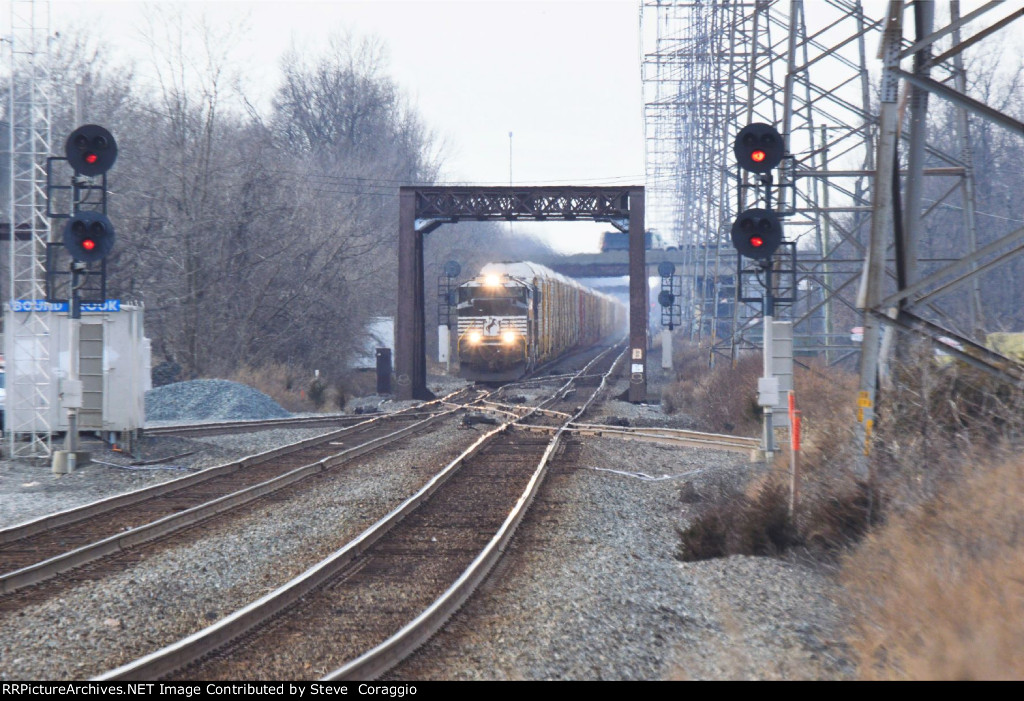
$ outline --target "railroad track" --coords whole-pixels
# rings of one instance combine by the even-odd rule
[[[320,675],[327,679],[368,678],[381,674],[429,638],[473,591],[498,559],[540,485],[566,426],[583,412],[605,384],[593,376],[593,366],[612,363],[607,352],[580,373],[589,377],[564,383],[541,406],[530,409],[512,404],[504,421],[484,435],[398,507],[330,557],[254,603],[183,640],[103,675],[100,679],[202,678],[206,679],[301,678]],[[555,432],[551,437],[528,431],[525,426],[546,426]],[[586,396],[570,391],[577,384],[593,388]]]
[[[0,592],[8,594],[107,556],[147,543],[264,497],[308,477],[392,443],[408,435],[428,429],[435,422],[462,409],[463,403],[486,395],[473,390],[464,390],[406,411],[374,416],[354,425],[174,480],[0,530]]]
[[[749,453],[752,460],[761,458],[761,444],[758,438],[698,432],[689,430],[654,427],[624,427],[609,425],[577,423],[573,422],[567,429],[580,435],[606,436],[629,440],[633,440],[671,445],[713,449]]]
[[[332,413],[313,416],[293,417],[259,420],[248,420],[189,423],[147,427],[144,431],[145,436],[201,436],[244,433],[279,428],[301,428],[344,427],[361,423],[380,414],[376,413],[357,415]]]

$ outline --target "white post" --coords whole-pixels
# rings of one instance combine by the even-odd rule
[[[668,370],[672,369],[672,332],[668,329],[663,329],[661,342],[662,348],[662,369]]]
[[[775,448],[774,443],[774,435],[773,416],[774,406],[778,404],[778,384],[773,372],[772,362],[773,336],[773,316],[765,315],[762,320],[763,328],[763,379],[767,391],[760,396],[759,401],[763,407],[763,441],[766,460],[770,465]],[[770,294],[770,290],[766,290],[766,294]]]
[[[439,363],[444,363],[446,368],[446,373],[450,372],[450,330],[447,325],[441,324],[438,328],[438,359]]]

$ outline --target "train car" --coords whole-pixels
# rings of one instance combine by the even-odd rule
[[[612,296],[593,290],[537,264],[528,262],[487,263],[476,278],[459,286],[457,308],[458,353],[461,376],[471,380],[497,382],[517,379],[537,367],[555,359],[571,349],[591,345],[613,334],[626,332],[627,306]]]

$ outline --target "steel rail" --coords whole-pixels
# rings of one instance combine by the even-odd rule
[[[382,411],[367,415],[337,414],[337,413],[314,416],[277,418],[273,419],[204,422],[198,423],[166,424],[144,427],[143,432],[145,436],[162,436],[188,434],[193,435],[201,435],[232,432],[256,431],[277,428],[292,428],[326,426],[338,424],[358,423],[372,417],[382,415]]]
[[[564,422],[549,443],[524,491],[498,531],[457,580],[425,610],[411,622],[374,648],[323,677],[321,681],[336,681],[352,679],[375,679],[403,660],[435,634],[462,605],[483,581],[504,552],[505,547],[525,515],[546,475],[550,459],[558,447],[569,422],[583,414],[606,386],[608,377],[620,365],[617,361],[602,377],[601,382],[587,400],[568,421]],[[585,373],[608,353],[610,349],[590,362],[581,373]],[[554,395],[560,396],[571,380]],[[627,353],[623,349],[620,359]]]
[[[365,427],[373,423],[403,416],[431,405],[441,405],[460,393],[461,390],[445,397],[397,412],[372,416],[356,424],[259,453],[228,463],[211,467],[183,477],[100,500],[0,529],[0,545],[89,518],[114,509],[126,506],[185,487],[189,487],[215,477],[219,477],[319,443],[334,440],[355,429]]]
[[[184,510],[19,569],[0,574],[0,593],[10,593],[109,555],[156,539],[269,494],[318,472],[325,470],[389,444],[459,411],[458,407],[435,414],[396,431],[328,456],[308,465],[296,468],[270,479]],[[418,412],[409,411],[377,416],[353,426],[277,448],[230,463],[209,468],[198,473],[99,501],[5,529],[0,532],[0,543],[6,544],[56,528],[93,518],[122,507],[130,506],[265,462],[318,444],[327,443],[344,436],[354,429],[396,417],[416,416]],[[441,404],[441,399],[428,404]]]
[[[510,429],[515,422],[508,421],[487,432],[436,474],[415,493],[340,549],[298,576],[240,610],[179,641],[97,677],[97,681],[155,679],[179,669],[193,661],[211,653],[277,615],[306,595],[322,586],[343,571],[357,558],[430,497],[471,458],[481,451],[494,437]],[[558,399],[556,393],[548,402]],[[571,384],[571,379],[559,391]]]
[[[280,428],[314,428],[320,426],[330,426],[342,424],[342,428],[361,423],[369,419],[401,413],[406,416],[417,413],[412,410],[420,407],[412,407],[395,412],[384,412],[380,411],[359,415],[333,413],[314,416],[292,417],[269,419],[208,422],[152,426],[144,429],[144,435],[149,436],[189,435],[194,436],[228,433],[239,433]]]
[[[760,439],[756,438],[656,427],[621,427],[608,425],[573,423],[568,430],[582,435],[609,436],[623,439],[657,443],[742,452],[750,452],[752,461],[760,458],[761,452]]]
[[[298,467],[275,477],[179,512],[168,515],[151,522],[111,536],[29,566],[0,575],[0,592],[9,593],[34,584],[101,558],[154,540],[249,503],[313,475],[395,442],[459,410],[452,409],[420,421],[304,466]]]

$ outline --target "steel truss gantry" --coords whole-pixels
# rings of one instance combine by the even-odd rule
[[[8,108],[10,160],[8,279],[7,300],[40,300],[45,298],[45,277],[46,246],[50,238],[50,224],[46,214],[46,179],[47,159],[51,153],[50,73],[49,69],[50,5],[49,0],[10,0],[10,34],[7,39],[10,63],[10,84]],[[7,380],[6,391],[8,456],[48,457],[52,451],[48,387],[54,379],[48,343],[51,322],[45,313],[24,312],[18,314],[14,328],[5,328],[8,347],[13,347],[13,357],[6,358]],[[11,416],[19,416],[17,424],[12,425]]]
[[[1024,367],[984,346],[982,335],[987,329],[981,282],[1024,251],[1024,228],[987,231],[982,241],[977,228],[971,131],[972,118],[986,120],[1019,139],[1024,135],[1024,123],[967,94],[963,50],[1002,32],[1024,14],[1022,3],[988,2],[962,15],[959,0],[949,2],[948,23],[936,29],[935,2],[913,1],[913,39],[906,38],[903,0],[890,0],[879,54],[882,59],[876,187],[867,256],[858,301],[864,312],[864,342],[860,362],[860,401],[864,415],[858,431],[868,454],[879,378],[885,385],[887,353],[900,331],[943,342],[944,350],[1018,387],[1024,379]],[[937,125],[928,121],[929,94],[948,102],[955,112],[955,131],[960,150],[955,157],[939,152],[931,139]],[[953,259],[925,268],[918,251],[926,235],[938,232],[959,234],[964,245]],[[922,175],[929,160],[937,160],[960,177],[941,199],[923,209]],[[962,220],[954,230],[934,215],[939,206],[958,189],[962,198]],[[900,163],[894,156],[901,141],[907,145],[907,175],[900,189]],[[903,136],[901,106],[909,90],[910,107],[909,134]],[[895,272],[888,267],[890,244],[895,253]],[[913,58],[913,70],[904,70],[902,62]],[[967,287],[967,295],[950,295]],[[895,286],[887,279],[895,274]]]
[[[645,264],[645,193],[643,187],[552,186],[548,187],[467,186],[402,186],[399,190],[399,275],[404,291],[399,295],[395,352],[397,395],[400,399],[433,398],[426,386],[423,238],[444,224],[454,224],[460,221],[593,221],[606,222],[629,234],[630,303],[629,307],[630,377],[627,398],[634,403],[647,401],[647,345],[649,294]]]

